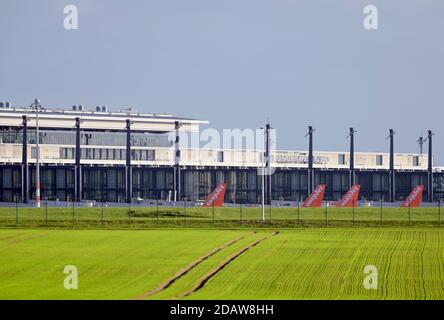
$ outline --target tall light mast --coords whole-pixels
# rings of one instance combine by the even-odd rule
[[[40,111],[44,109],[43,108],[40,104],[40,100],[39,99],[35,99],[33,103],[32,103],[30,107],[34,110],[36,119],[36,183],[35,204],[36,208],[40,208],[41,204],[40,187],[40,174],[39,153],[39,124],[38,120],[39,120],[38,116]]]

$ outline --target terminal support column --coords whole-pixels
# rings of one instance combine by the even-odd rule
[[[28,120],[26,115],[22,116],[23,121],[22,123],[23,127],[22,136],[23,134],[22,141],[22,195],[22,200],[23,204],[28,202],[29,194],[29,188],[28,183],[29,179],[28,160],[28,146],[27,141],[28,143],[27,132],[27,122]]]
[[[394,134],[395,134],[393,129],[389,129],[390,149],[389,171],[389,201],[394,203],[395,199],[396,189],[395,180],[394,159]]]
[[[353,128],[350,128],[350,134],[349,132],[350,142],[350,154],[349,165],[350,163],[349,172],[349,190],[355,183],[355,177],[354,158],[354,134],[355,132]]]
[[[132,178],[131,157],[131,122],[128,118],[126,121],[126,189],[127,203],[131,203],[132,201]]]
[[[432,143],[432,139],[433,133],[430,129],[428,132],[428,177],[427,184],[428,198],[428,202],[432,202],[433,200],[433,160]]]
[[[314,185],[314,180],[313,161],[313,134],[314,130],[312,126],[309,126],[308,137],[309,135],[309,145],[308,164],[308,195],[309,195],[313,192],[314,188],[313,183]]]
[[[82,199],[82,184],[81,163],[80,159],[81,161],[80,132],[80,122],[81,122],[79,117],[76,117],[75,121],[76,121],[75,127],[76,135],[75,159],[75,198],[74,196],[75,201],[80,202]]]
[[[179,121],[175,121],[175,132],[174,151],[175,149],[174,160],[174,200],[180,200],[181,194],[181,183],[180,162],[181,158],[180,143],[180,136],[179,132],[180,126],[181,126]]]

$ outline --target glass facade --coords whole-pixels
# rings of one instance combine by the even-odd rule
[[[228,185],[225,201],[229,203],[259,203],[261,198],[261,180],[255,169],[208,169],[187,168],[181,170],[181,198],[194,201],[205,199],[219,182],[226,181]],[[82,199],[115,202],[124,202],[126,198],[126,192],[125,167],[82,166]],[[174,176],[172,167],[132,167],[132,186],[134,199],[174,199]],[[66,201],[70,201],[74,198],[75,170],[73,166],[50,166],[42,165],[41,170],[41,189],[42,199]],[[305,200],[308,195],[307,170],[278,169],[272,176],[272,200],[289,201]],[[360,200],[388,201],[388,171],[356,171],[356,183],[361,185]],[[334,201],[340,199],[348,190],[349,172],[345,170],[316,170],[315,175],[315,184],[327,184],[325,199]],[[16,200],[21,201],[22,167],[1,165],[0,170],[0,201],[12,202]],[[422,184],[427,188],[427,172],[396,172],[396,201],[403,201],[416,184]],[[434,200],[444,199],[444,173],[434,173]],[[35,168],[31,165],[29,172],[30,200],[35,198]],[[424,201],[427,195],[427,189],[424,194]]]
[[[22,171],[20,166],[0,166],[0,201],[11,202],[17,201],[21,201],[21,171]]]
[[[126,160],[126,148],[116,148],[112,149],[106,148],[81,148],[81,159],[92,160]],[[131,159],[137,161],[155,161],[155,150],[139,149],[131,149]],[[67,147],[65,148],[60,148],[60,159],[75,159],[75,148]],[[31,151],[31,157],[35,158],[36,154],[35,147],[32,147]]]
[[[80,140],[82,145],[107,146],[126,146],[126,133],[122,132],[114,132],[110,134],[106,132],[87,132],[81,131]],[[168,134],[146,133],[141,133],[131,132],[131,146],[140,147],[171,147],[172,143]],[[39,130],[40,144],[59,145],[75,145],[76,139],[75,141],[76,133],[72,130]],[[23,135],[21,130],[7,129],[0,129],[0,143],[21,144],[23,140]],[[36,132],[32,129],[28,129],[28,144],[35,144],[36,140]]]

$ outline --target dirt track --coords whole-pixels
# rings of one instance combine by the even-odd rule
[[[151,296],[167,288],[173,284],[178,279],[186,274],[201,263],[210,257],[222,250],[247,237],[248,236],[256,232],[253,232],[246,235],[244,235],[233,240],[231,240],[227,243],[210,251],[210,252],[203,256],[199,258],[186,267],[180,270],[172,277],[168,279],[158,287],[150,291],[138,296],[132,298],[136,300],[141,300]]]
[[[187,291],[177,296],[177,298],[181,298],[190,295],[198,290],[203,287],[208,280],[209,280],[224,268],[230,263],[242,254],[262,242],[269,238],[279,234],[279,232],[275,232],[272,234],[264,237],[239,250],[227,258],[220,264],[215,268],[198,280],[197,284]]]

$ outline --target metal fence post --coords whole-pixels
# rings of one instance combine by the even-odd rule
[[[272,222],[272,203],[270,198],[269,214],[270,216],[270,225]]]
[[[240,206],[240,226],[242,226],[243,222],[243,205],[241,201]]]
[[[104,221],[104,202],[102,199],[101,206],[101,225],[103,229]]]
[[[352,208],[353,222],[353,227],[355,224],[355,202],[353,199],[352,204]]]
[[[45,224],[47,228],[48,222],[48,199],[46,198],[45,213]]]
[[[18,225],[19,221],[19,213],[18,202],[18,198],[16,194],[15,198],[16,208],[16,225]]]
[[[411,226],[411,207],[410,202],[408,208],[409,222],[409,226]]]
[[[128,205],[128,218],[129,228],[131,228],[131,202],[129,202]]]
[[[184,216],[185,224],[185,228],[187,228],[187,207],[186,198],[184,201]]]
[[[325,218],[326,226],[328,226],[328,204],[326,200],[325,202]]]
[[[300,201],[298,197],[297,206],[297,222],[299,226],[300,224]]]
[[[213,229],[215,226],[215,211],[214,202],[213,200],[212,207],[212,219]]]
[[[157,221],[158,225],[160,221],[159,217],[160,219],[159,214],[159,202],[158,198],[156,202],[157,212]]]
[[[439,216],[438,219],[439,217],[438,223],[439,221],[439,225],[441,225],[441,199],[439,199],[438,202],[438,212]]]
[[[380,222],[382,226],[383,224],[383,200],[381,197],[380,204]]]
[[[75,202],[73,199],[72,206],[72,223],[74,229],[75,221]]]

